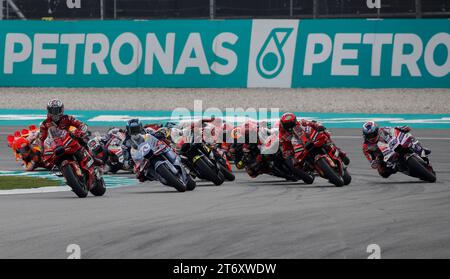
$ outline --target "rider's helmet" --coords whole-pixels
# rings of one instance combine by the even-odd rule
[[[379,136],[379,128],[377,124],[373,121],[369,121],[364,124],[362,129],[365,142],[373,143],[373,144],[378,142]]]
[[[160,137],[165,139],[170,142],[172,141],[171,134],[171,129],[166,127],[161,127],[163,128],[159,128],[156,132],[156,134],[160,135]]]
[[[284,114],[283,114],[280,120],[280,126],[285,130],[291,132],[293,129],[297,124],[297,120],[296,116],[292,113],[286,113]]]
[[[21,155],[22,157],[26,157],[30,154],[31,150],[29,143],[25,138],[21,137],[14,142],[16,153]]]
[[[62,101],[58,99],[53,99],[48,102],[47,107],[48,116],[51,117],[52,121],[57,122],[60,120],[64,113],[64,105]]]
[[[139,119],[132,119],[127,122],[126,129],[127,133],[132,137],[133,135],[137,135],[143,133],[144,129],[142,124]]]
[[[92,138],[94,139],[89,140],[88,145],[89,149],[91,150],[94,155],[97,155],[103,151],[102,144],[101,146],[100,138],[98,137]]]
[[[142,124],[139,119],[132,119],[127,122],[127,124],[126,129],[132,141],[135,145],[139,145],[142,141],[143,143],[143,135],[142,135],[145,131]]]

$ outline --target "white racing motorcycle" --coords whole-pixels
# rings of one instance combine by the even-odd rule
[[[394,134],[388,143],[379,142],[378,146],[384,157],[384,161],[388,167],[403,173],[409,176],[421,179],[421,180],[433,183],[436,181],[436,175],[424,150],[421,148],[419,153],[415,147],[418,143],[417,141],[409,132],[405,133],[395,128]]]
[[[182,192],[194,190],[197,185],[190,175],[185,169],[181,162],[179,155],[174,152],[173,149],[162,141],[151,135],[148,134],[144,136],[144,141],[138,145],[137,150],[132,154],[137,168],[141,174],[145,175],[146,178],[152,181],[157,180],[163,184],[169,186],[174,187],[177,191]]]

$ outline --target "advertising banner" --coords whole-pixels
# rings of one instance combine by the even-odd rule
[[[388,20],[340,19],[336,20],[167,20],[135,21],[0,21],[0,86],[96,87],[282,87],[347,87],[378,88],[383,87],[450,88],[450,22],[446,19],[392,19]]]

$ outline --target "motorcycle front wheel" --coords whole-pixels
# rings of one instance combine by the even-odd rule
[[[425,167],[416,157],[412,156],[407,160],[409,171],[409,172],[416,177],[424,181],[426,181],[432,183],[436,182],[436,175]]]
[[[195,189],[196,187],[196,183],[194,179],[188,174],[187,182],[187,186],[186,190],[189,191],[191,191]]]
[[[317,162],[317,164],[322,171],[326,179],[327,179],[333,184],[338,187],[340,187],[344,186],[344,181],[328,163],[325,158],[320,158]]]
[[[95,196],[103,196],[105,194],[106,190],[106,188],[105,183],[103,178],[100,179],[96,181],[94,187],[89,191]]]
[[[344,185],[349,185],[351,183],[352,179],[351,175],[350,174],[346,168],[344,171],[343,178],[342,176],[344,183]]]
[[[75,174],[70,164],[67,165],[63,167],[62,167],[61,171],[63,175],[66,179],[67,184],[71,187],[73,192],[80,198],[84,198],[88,195],[88,191],[87,187],[84,182],[81,181],[79,177]]]
[[[212,182],[217,186],[218,186],[224,183],[225,178],[221,172],[216,173],[215,170],[208,166],[210,165],[203,161],[206,159],[202,158],[199,158],[194,164],[201,176]]]
[[[220,170],[221,172],[224,176],[227,181],[234,181],[235,179],[235,175],[227,168],[221,164],[220,165]]]
[[[156,172],[167,181],[168,185],[172,186],[173,187],[179,192],[185,192],[187,187],[182,182],[177,176],[173,174],[171,170],[164,164],[162,164],[157,168]]]

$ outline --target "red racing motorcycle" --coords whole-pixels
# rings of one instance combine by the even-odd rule
[[[67,185],[71,187],[74,193],[80,198],[86,197],[90,191],[94,196],[102,196],[106,191],[106,187],[100,171],[97,167],[94,166],[94,160],[88,152],[70,132],[55,127],[51,127],[48,132],[48,136],[44,143],[44,161],[46,164],[53,165],[59,169],[66,180]]]
[[[329,141],[330,135],[325,131],[317,131],[309,127],[308,127],[302,137],[304,149],[303,157],[301,161],[303,165],[303,170],[312,174],[316,173],[320,176],[336,186],[339,187],[350,184],[352,179],[345,165],[342,161],[339,155],[339,150]],[[293,142],[294,150],[299,146],[294,143]]]

